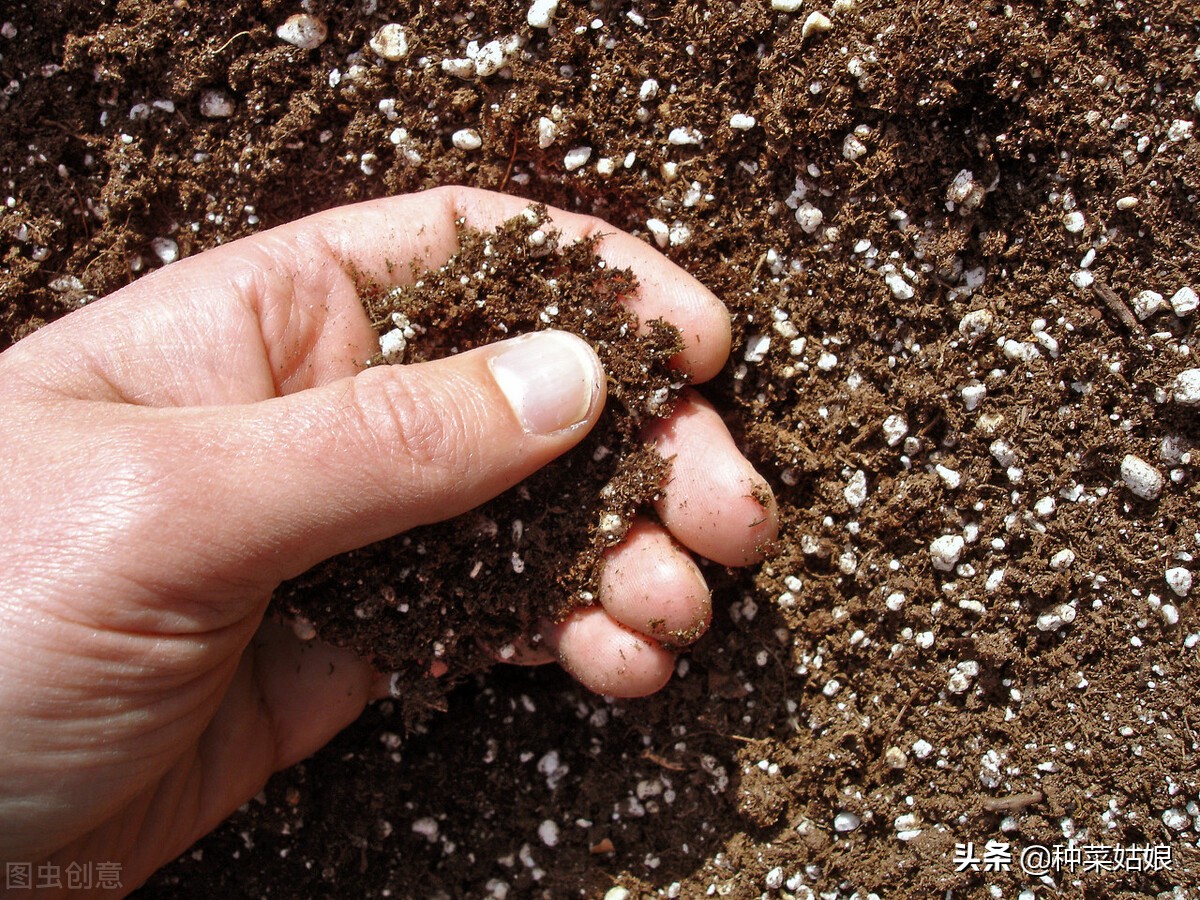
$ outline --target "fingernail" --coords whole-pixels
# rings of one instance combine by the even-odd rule
[[[543,331],[509,340],[503,351],[489,361],[493,376],[525,430],[537,434],[551,434],[571,427],[587,419],[600,391],[603,376],[596,355],[582,339],[562,331]]]

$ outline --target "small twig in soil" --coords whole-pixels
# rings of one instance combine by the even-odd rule
[[[917,696],[922,692],[924,686],[918,685],[910,695],[902,707],[898,712],[889,729],[889,733],[894,732],[898,727]]]
[[[512,149],[506,170],[498,189],[499,193],[504,191],[510,178],[514,165],[518,143],[516,131],[513,136]]]
[[[1038,791],[1014,794],[1006,797],[986,799],[983,803],[983,809],[991,813],[1002,812],[1007,813],[1016,812],[1040,802],[1044,799],[1044,794]]]
[[[642,758],[646,759],[655,763],[661,767],[673,771],[682,772],[687,770],[685,766],[677,763],[674,763],[655,753],[647,748],[642,752]]]
[[[61,123],[55,120],[46,118],[42,120],[45,123],[57,128],[64,133],[84,143],[92,143],[94,139],[89,136],[80,134]]]
[[[732,733],[724,736],[744,743],[757,743],[762,739],[748,737]]]
[[[1123,299],[1106,283],[1098,279],[1092,283],[1092,290],[1125,328],[1129,332],[1136,335],[1143,334],[1142,326]]]
[[[219,48],[213,53],[219,54],[229,47],[232,42],[238,38],[244,36],[250,36],[251,32],[249,31],[242,31],[232,36]]]
[[[752,289],[758,279],[758,277],[767,257],[766,253],[760,254],[760,256],[751,275],[749,287]]]

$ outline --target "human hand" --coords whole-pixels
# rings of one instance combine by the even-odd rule
[[[273,588],[327,557],[471,509],[519,481],[583,438],[603,405],[604,376],[590,347],[563,332],[501,342],[434,363],[361,369],[379,345],[358,299],[359,276],[387,283],[415,263],[438,267],[457,250],[456,220],[487,230],[526,206],[515,198],[460,187],[330,210],[174,264],[39,331],[0,355],[0,499],[9,532],[0,550],[0,852],[2,860],[121,861],[125,887],[131,889],[261,789],[270,774],[309,755],[358,715],[377,691],[378,677],[366,660],[318,641],[301,643],[286,625],[262,618]],[[710,597],[699,570],[684,548],[728,566],[752,563],[778,526],[765,484],[741,455],[712,407],[690,392],[670,419],[655,423],[648,435],[674,463],[657,522],[641,521],[608,557],[597,607],[575,613],[545,636],[556,658],[586,686],[628,697],[652,692],[669,679],[674,659],[648,633],[699,635],[708,622]],[[550,210],[566,241],[602,231],[598,253],[612,265],[632,268],[642,288],[629,307],[644,321],[661,317],[677,325],[686,343],[676,363],[700,382],[720,371],[729,350],[729,316],[712,294],[648,246],[589,217]]]

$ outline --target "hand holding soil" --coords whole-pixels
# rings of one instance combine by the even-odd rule
[[[473,509],[570,448],[594,425],[604,403],[605,374],[586,343],[560,330],[525,336],[420,365],[361,368],[378,344],[358,296],[362,277],[385,283],[411,278],[410,265],[438,266],[457,250],[459,219],[484,230],[521,211],[521,200],[469,189],[445,189],[336,209],[203,254],[140,281],[37,332],[0,356],[5,479],[0,491],[10,537],[0,550],[0,656],[3,777],[0,781],[0,855],[7,859],[103,858],[123,861],[126,888],[134,886],[257,792],[272,772],[306,757],[357,716],[382,685],[368,661],[319,641],[300,641],[289,626],[262,617],[273,588],[331,555]],[[711,407],[691,392],[646,435],[673,464],[671,481],[655,508],[662,524],[640,519],[609,555],[596,606],[576,611],[544,635],[554,658],[592,689],[626,697],[651,693],[670,677],[674,657],[648,633],[697,638],[709,621],[709,590],[687,550],[727,565],[747,565],[777,530],[773,499]],[[720,371],[729,350],[729,316],[714,295],[642,242],[588,217],[553,210],[552,221],[568,240],[604,231],[595,249],[608,264],[632,269],[642,288],[630,304],[642,322],[661,317],[679,329],[684,348],[672,362],[698,383]]]

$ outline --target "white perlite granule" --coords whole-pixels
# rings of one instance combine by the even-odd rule
[[[542,29],[549,28],[558,9],[558,0],[534,0],[527,11],[527,23],[532,27]]]
[[[538,138],[538,145],[540,149],[546,149],[553,145],[558,136],[558,125],[549,117],[542,116],[538,120],[537,124]]]
[[[1161,293],[1151,290],[1142,290],[1132,298],[1133,311],[1139,320],[1144,320],[1157,313],[1167,305]]]
[[[555,847],[559,840],[559,827],[555,821],[549,819],[542,822],[538,828],[538,833],[539,837],[544,844],[549,847]]]
[[[1036,626],[1040,631],[1047,632],[1057,631],[1074,620],[1076,616],[1076,608],[1070,604],[1060,604],[1050,610],[1039,615],[1036,621]]]
[[[370,48],[379,56],[388,61],[399,61],[408,55],[408,44],[407,35],[403,27],[396,23],[388,23],[379,28],[369,43]]]
[[[807,16],[802,27],[802,39],[806,39],[814,34],[826,32],[830,30],[832,26],[831,20],[821,12],[814,11]]]
[[[204,90],[200,97],[199,108],[201,115],[207,118],[227,118],[233,115],[234,109],[234,104],[231,98],[223,91],[215,89]]]
[[[812,204],[806,201],[800,204],[795,213],[795,219],[806,234],[814,234],[824,220],[823,212]]]
[[[1181,567],[1173,567],[1166,570],[1165,575],[1165,579],[1168,585],[1177,596],[1184,597],[1190,592],[1192,585],[1192,573],[1187,568]]]
[[[854,472],[844,490],[844,497],[848,505],[855,510],[861,508],[867,499],[867,479],[865,471],[859,469]]]
[[[151,248],[162,264],[167,265],[177,261],[179,257],[179,249],[178,245],[174,240],[164,237],[156,237],[151,242]]]
[[[861,818],[853,812],[843,811],[836,814],[834,818],[834,825],[835,831],[842,833],[846,833],[857,829],[861,824]]]
[[[1171,297],[1169,302],[1175,314],[1180,317],[1190,316],[1200,305],[1200,299],[1194,289],[1189,286],[1183,286]]]
[[[583,146],[571,149],[564,155],[564,166],[567,171],[574,171],[585,165],[592,155],[592,148],[588,146]]]
[[[893,447],[899,444],[908,433],[908,424],[904,416],[898,414],[894,414],[887,417],[882,424],[882,430],[884,434],[886,443],[889,447]]]
[[[411,827],[412,831],[423,836],[430,842],[436,842],[439,831],[439,826],[436,820],[431,817],[422,817],[413,822]]]
[[[1131,492],[1142,499],[1151,500],[1157,499],[1161,492],[1163,485],[1163,476],[1157,469],[1136,455],[1127,454],[1122,461],[1120,468],[1121,477]]]
[[[1181,372],[1175,379],[1173,391],[1173,397],[1176,403],[1186,406],[1200,406],[1200,368],[1192,368]]]
[[[474,129],[461,129],[453,134],[451,139],[453,146],[461,150],[467,151],[476,150],[482,146],[482,139],[479,133]]]
[[[314,49],[322,44],[326,40],[328,33],[326,26],[319,18],[305,13],[290,15],[277,29],[275,33],[280,39],[301,49],[308,50]]]
[[[959,560],[965,545],[963,537],[956,535],[944,535],[934,540],[930,545],[929,550],[932,563],[936,570],[946,572],[952,571]]]

